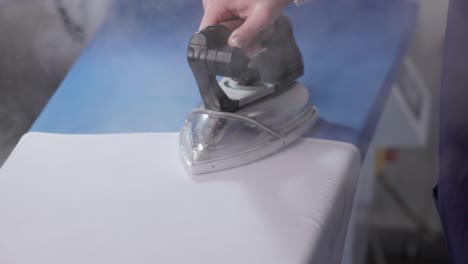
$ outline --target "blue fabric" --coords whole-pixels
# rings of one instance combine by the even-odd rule
[[[468,263],[468,108],[468,67],[467,63],[468,57],[468,2],[464,0],[451,0],[449,10],[447,25],[444,63],[443,76],[440,97],[440,140],[439,145],[440,173],[438,185],[434,192],[436,202],[444,229],[448,249],[452,263],[457,264]]]
[[[202,14],[201,0],[187,1],[158,1],[117,1],[116,10],[89,46],[83,53],[33,126],[32,131],[60,133],[113,133],[136,132],[172,132],[179,131],[187,114],[200,100],[196,84],[186,61],[186,50],[189,38],[197,30]],[[319,108],[321,120],[319,126],[308,134],[311,136],[354,143],[364,154],[373,135],[377,121],[389,91],[412,29],[417,5],[408,1],[362,1],[358,4],[349,0],[317,0],[299,8],[292,6],[285,11],[292,20],[296,36],[305,60],[305,74],[301,81],[309,88],[312,103]]]

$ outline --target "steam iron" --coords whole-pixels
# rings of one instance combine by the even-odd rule
[[[304,69],[302,57],[294,38],[291,25],[288,18],[282,16],[274,23],[272,35],[260,42],[265,51],[252,58],[248,57],[242,49],[227,46],[227,41],[233,30],[221,24],[205,28],[192,36],[188,49],[188,61],[197,82],[203,103],[201,107],[193,110],[186,119],[180,135],[180,150],[183,163],[191,174],[202,174],[230,168],[249,163],[274,153],[294,142],[311,129],[317,118],[317,109],[309,103],[309,95],[305,86],[297,82],[297,78],[303,75]],[[218,82],[217,78],[224,77]]]

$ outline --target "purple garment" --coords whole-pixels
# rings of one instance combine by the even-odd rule
[[[443,72],[440,96],[440,136],[439,146],[440,174],[437,187],[434,191],[434,195],[441,219],[451,262],[455,264],[468,263],[468,0],[451,0],[448,14]]]

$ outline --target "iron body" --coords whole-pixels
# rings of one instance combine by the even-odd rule
[[[180,135],[180,152],[183,163],[191,174],[202,174],[234,167],[249,163],[270,155],[291,144],[301,137],[311,129],[317,118],[317,109],[309,103],[309,96],[307,88],[295,80],[303,74],[303,64],[302,57],[294,40],[290,23],[286,17],[282,16],[276,21],[273,35],[261,43],[266,49],[254,58],[249,58],[239,49],[226,45],[231,30],[221,25],[206,28],[192,36],[188,51],[188,60],[198,84],[203,103],[201,107],[193,110],[186,119]],[[216,76],[225,76],[219,82]]]

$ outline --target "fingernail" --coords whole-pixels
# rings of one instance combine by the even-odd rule
[[[245,44],[243,40],[237,36],[233,36],[232,38],[231,36],[231,46],[237,47],[239,48],[243,48]]]

